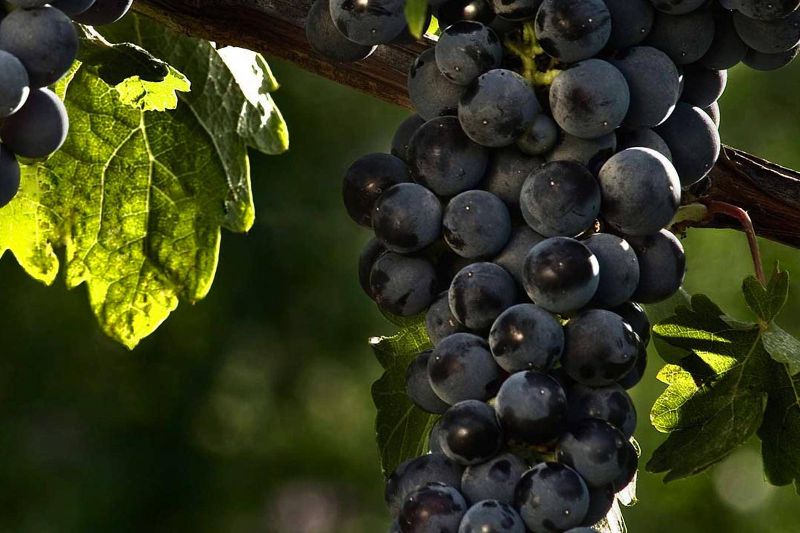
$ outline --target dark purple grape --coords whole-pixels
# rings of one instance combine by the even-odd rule
[[[536,19],[536,34],[539,44],[547,54],[565,63],[573,63],[593,57],[604,48],[608,42],[612,31],[612,23],[610,11],[603,0],[544,0],[541,4]]]
[[[589,488],[589,494],[590,498],[589,508],[583,522],[584,528],[569,530],[574,533],[596,533],[596,530],[589,528],[599,522],[607,516],[614,504],[616,496],[615,491],[611,485],[603,487]]]
[[[514,304],[517,296],[516,284],[510,274],[501,267],[493,263],[473,263],[460,271],[452,281],[449,291],[449,298],[450,308],[457,320],[472,330],[480,331],[488,329],[499,315]]]
[[[416,131],[426,122],[420,115],[414,114],[403,121],[397,129],[393,137],[391,151],[392,155],[408,163],[408,153],[411,140]]]
[[[549,462],[536,465],[523,476],[516,491],[516,505],[524,522],[531,531],[540,532],[551,532],[564,531],[580,525],[586,517],[590,502],[589,490],[580,475],[568,466],[558,463]]]
[[[466,330],[465,326],[459,322],[452,313],[449,305],[448,292],[446,291],[439,294],[429,308],[426,314],[426,329],[431,343],[435,346],[449,336]]]
[[[484,463],[467,467],[462,477],[461,490],[468,502],[475,503],[484,500],[492,499],[512,505],[516,487],[522,475],[528,468],[527,462],[512,453],[506,453],[497,456]]]
[[[439,436],[441,446],[445,455],[457,463],[464,465],[473,465],[483,463],[497,454],[503,445],[503,434],[494,409],[485,403],[477,400],[467,400],[456,404],[447,411],[442,417]]]
[[[565,433],[561,437],[557,446],[556,455],[559,462],[568,465],[577,471],[589,487],[605,487],[624,476],[627,470],[627,438],[615,427],[602,420],[589,419],[574,425]]]
[[[411,66],[408,77],[408,89],[409,97],[417,113],[427,121],[442,116],[456,115],[459,101],[464,92],[465,88],[447,80],[438,68],[435,58],[435,51],[432,47],[420,54]]]
[[[647,351],[643,346],[638,355],[633,369],[629,372],[621,379],[617,383],[626,390],[630,390],[640,383],[644,376],[647,366]]]
[[[526,533],[526,528],[520,516],[509,504],[492,499],[478,502],[470,508],[464,516],[457,533]]]
[[[92,6],[78,15],[73,17],[73,21],[83,24],[94,26],[98,26],[110,24],[116,22],[125,16],[132,6],[133,0],[96,0]]]
[[[512,233],[511,217],[505,204],[496,196],[489,192],[478,190],[472,190],[461,193],[450,200],[445,209],[442,223],[444,238],[451,250],[463,257],[473,259],[492,256],[500,252],[508,242]]]
[[[494,323],[489,334],[489,344],[496,361],[507,372],[517,372],[525,370],[533,370],[548,371],[559,360],[564,348],[564,333],[560,322],[550,313],[533,304],[519,304],[508,309],[501,314]]]
[[[383,243],[379,239],[373,238],[363,248],[359,257],[358,270],[359,282],[363,291],[371,298],[373,298],[372,291],[370,285],[370,277],[372,268],[379,257],[384,253],[388,251]]]
[[[494,262],[502,267],[510,273],[521,288],[523,286],[524,272],[523,274],[525,260],[531,249],[537,244],[545,240],[545,237],[537,233],[531,229],[526,224],[515,229],[508,243],[499,255],[495,257]]]
[[[497,394],[496,409],[502,425],[508,438],[524,444],[546,444],[558,437],[565,427],[567,419],[567,399],[565,391],[556,380],[540,372],[534,371],[527,371],[514,374],[505,381]]]
[[[20,183],[20,167],[14,154],[10,151],[2,144],[0,144],[0,208],[4,207],[11,202],[18,192]]]
[[[609,310],[621,316],[624,320],[630,324],[633,329],[639,336],[644,346],[649,345],[651,333],[651,324],[646,312],[639,304],[632,302],[626,302]]]
[[[385,253],[377,259],[370,273],[370,291],[374,300],[383,310],[398,316],[413,316],[423,311],[429,306],[436,294],[437,284],[435,271],[431,263],[424,258],[408,257],[393,253]]]
[[[2,79],[2,83],[0,83],[0,119],[10,116],[17,112],[24,104],[30,92],[30,85],[28,75],[26,69],[16,56],[2,50],[0,50],[0,79]]]
[[[4,119],[0,125],[0,136],[6,147],[18,156],[35,159],[47,157],[59,149],[66,139],[69,128],[69,120],[66,108],[58,96],[47,88],[33,90],[28,97],[24,105],[14,114]]]
[[[675,235],[667,230],[663,230],[658,233],[644,237],[632,237],[628,239],[637,254],[640,267],[640,279],[638,287],[632,298],[634,301],[647,304],[662,301],[670,297],[678,291],[684,279],[686,268],[685,252],[682,245]]]
[[[606,233],[595,233],[583,242],[597,258],[599,265],[599,285],[592,302],[596,306],[604,307],[620,305],[628,301],[637,288],[640,275],[637,255],[628,242],[618,236]]]
[[[330,0],[315,0],[308,14],[306,21],[306,37],[313,50],[318,54],[332,61],[342,63],[349,63],[359,61],[371,55],[376,47],[356,43],[346,38],[334,24],[330,11]]]
[[[638,336],[627,322],[618,315],[609,311],[598,309],[589,309],[571,319],[565,328],[565,350],[561,360],[563,367],[571,378],[582,384],[595,387],[608,386],[625,376],[633,367],[642,344]]]
[[[597,388],[576,384],[568,390],[569,418],[570,422],[574,424],[589,419],[597,419],[606,421],[618,429],[628,438],[632,436],[636,428],[637,420],[637,414],[631,398],[621,386],[614,384],[604,387]]]
[[[440,36],[435,48],[437,65],[444,76],[450,81],[459,85],[469,85],[480,75],[492,69],[499,67],[503,57],[503,44],[492,29],[479,22],[469,21],[460,21],[446,28]]]
[[[431,483],[409,494],[404,503],[399,516],[399,521],[402,533],[436,533],[448,531],[456,531],[467,509],[467,505],[463,497],[455,488],[441,483]]]
[[[493,194],[502,200],[511,212],[518,213],[519,207],[520,193],[524,182],[532,172],[541,167],[544,161],[537,157],[533,157],[525,154],[515,147],[508,147],[493,151],[490,165],[480,187]]]
[[[419,251],[434,243],[441,237],[443,209],[439,199],[428,189],[416,183],[401,183],[391,187],[382,194],[375,203],[372,216],[372,224],[376,235],[389,250],[399,253],[411,253]]]
[[[428,363],[428,375],[433,389],[438,397],[451,405],[466,400],[487,400],[496,394],[501,380],[501,372],[490,353],[488,344],[483,338],[467,333],[456,333],[441,341],[436,347]]]

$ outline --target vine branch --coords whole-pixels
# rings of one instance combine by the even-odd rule
[[[399,45],[379,47],[373,55],[358,64],[343,65],[330,63],[312,51],[305,38],[305,18],[312,0],[135,0],[136,10],[178,31],[225,45],[234,45],[254,50],[292,62],[309,71],[397,105],[410,108],[406,87],[407,72],[415,57],[432,43],[423,41]],[[749,214],[756,235],[800,249],[800,172],[788,169],[737,149],[724,147],[719,161],[701,190],[693,190],[686,198],[687,203],[723,202],[737,206]],[[742,229],[740,221],[724,216],[684,225]]]

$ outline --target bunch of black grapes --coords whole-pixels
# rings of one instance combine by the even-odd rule
[[[20,169],[17,156],[33,159],[45,158],[58,150],[66,139],[69,126],[68,116],[63,103],[48,87],[60,80],[67,72],[77,56],[79,41],[73,21],[89,25],[109,24],[118,20],[130,9],[133,0],[9,0],[10,9],[0,8],[0,207],[7,205],[19,191]]]
[[[359,260],[359,277],[364,290],[386,314],[408,317],[423,314],[433,349],[419,355],[407,370],[407,394],[419,408],[441,416],[430,436],[430,453],[403,463],[389,478],[385,495],[397,532],[540,532],[587,531],[605,516],[637,471],[638,457],[632,441],[637,415],[627,391],[641,380],[651,326],[641,305],[663,301],[679,290],[686,270],[682,244],[668,229],[681,203],[682,190],[700,184],[720,155],[718,99],[726,86],[726,70],[740,62],[764,71],[781,67],[797,56],[800,39],[800,0],[436,0],[429,4],[442,29],[436,44],[418,56],[408,75],[408,92],[417,113],[399,126],[389,154],[369,154],[346,170],[343,201],[353,221],[374,231]],[[308,37],[314,49],[335,61],[361,61],[379,45],[407,39],[402,0],[317,0],[308,16]]]

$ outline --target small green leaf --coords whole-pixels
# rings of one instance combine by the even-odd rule
[[[749,307],[764,323],[768,324],[774,320],[779,314],[787,302],[789,289],[789,278],[788,273],[777,268],[765,288],[754,276],[746,278],[743,283],[743,292],[747,303]]]
[[[772,358],[777,362],[786,365],[787,370],[792,377],[800,373],[800,341],[786,332],[774,323],[763,333],[763,343],[765,348]]]
[[[438,417],[422,411],[411,402],[406,394],[405,381],[407,367],[419,353],[431,347],[423,323],[405,328],[392,337],[374,338],[369,340],[378,359],[386,370],[382,377],[372,385],[372,396],[377,409],[376,426],[377,442],[383,471],[386,476],[390,475],[402,461],[427,453],[429,434]]]
[[[666,472],[666,482],[698,473],[726,457],[753,434],[761,424],[768,383],[769,359],[761,341],[761,330],[757,327],[746,329],[730,328],[721,310],[705,296],[697,295],[692,298],[691,307],[679,307],[675,315],[654,327],[654,334],[669,344],[693,353],[676,364],[663,367],[658,378],[668,384],[668,389],[655,401],[650,418],[658,430],[669,433],[668,439],[656,450],[646,468],[652,472]]]
[[[405,14],[410,33],[417,39],[421,38],[426,29],[425,27],[428,20],[428,0],[407,0],[405,6]]]

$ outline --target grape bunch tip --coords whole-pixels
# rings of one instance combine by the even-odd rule
[[[440,416],[429,437],[429,453],[403,462],[388,478],[385,495],[395,530],[403,533],[552,532],[592,532],[636,475],[639,454],[632,439],[638,418],[628,391],[643,378],[651,325],[642,304],[661,302],[679,291],[687,268],[682,244],[668,228],[681,203],[682,191],[707,178],[721,151],[718,101],[727,83],[727,69],[741,63],[758,70],[773,70],[792,62],[800,48],[800,0],[428,0],[429,16],[439,20],[439,39],[416,59],[408,74],[408,93],[416,113],[399,125],[389,153],[364,155],[344,173],[343,200],[351,219],[375,232],[358,261],[359,280],[366,294],[386,313],[407,317],[425,313],[425,324],[433,349],[419,354],[406,371],[407,396],[421,410]],[[379,46],[408,40],[403,0],[315,0],[306,31],[313,50],[332,61],[361,61]]]
[[[132,0],[9,0],[7,8],[0,6],[0,208],[10,203],[19,191],[21,169],[17,158],[38,159],[45,158],[56,152],[66,140],[69,128],[69,119],[63,102],[49,87],[59,81],[70,69],[78,54],[79,38],[73,22],[97,26],[112,23],[122,18],[131,7]]]

